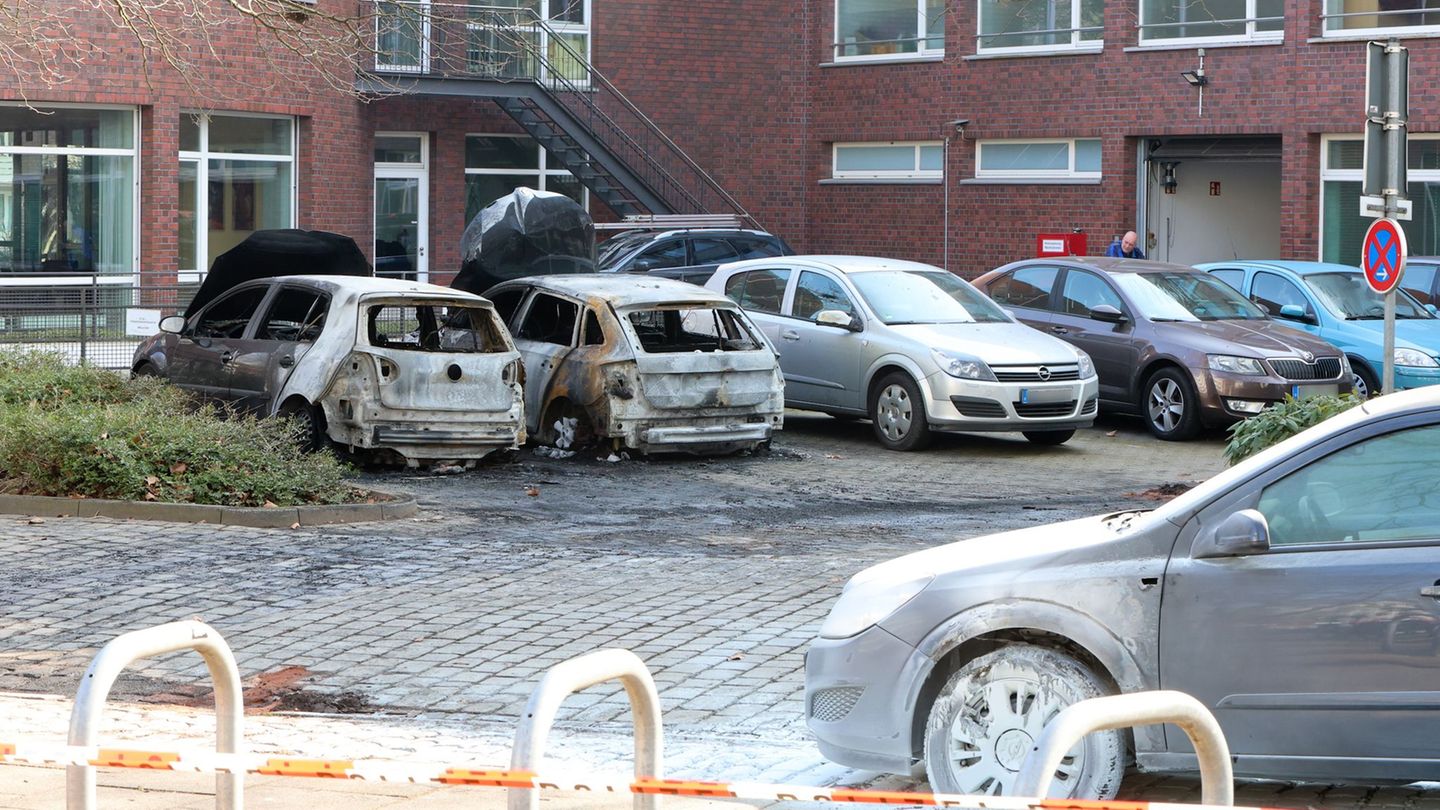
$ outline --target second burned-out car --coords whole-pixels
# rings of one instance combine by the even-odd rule
[[[541,443],[555,444],[561,420],[572,419],[576,443],[596,440],[645,452],[723,452],[753,448],[768,441],[783,422],[783,383],[775,353],[760,332],[733,302],[717,294],[684,282],[623,275],[584,274],[529,277],[499,284],[485,293],[508,324],[524,360],[526,409],[530,431]]]
[[[410,462],[477,459],[497,449],[516,448],[525,441],[519,355],[488,301],[472,294],[426,284],[361,277],[292,275],[244,282],[217,295],[187,317],[173,316],[161,321],[161,332],[139,345],[132,364],[133,375],[161,377],[206,399],[256,414],[288,416],[303,423],[312,447],[331,442],[342,447]]]

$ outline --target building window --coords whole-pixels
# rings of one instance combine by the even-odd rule
[[[256,230],[295,227],[294,119],[231,114],[219,115],[183,113],[180,120],[179,185],[179,267],[182,281],[195,279],[190,275],[208,270],[214,258],[240,243]]]
[[[1103,45],[1103,0],[980,0],[977,52],[1038,52],[1084,48],[1098,49]]]
[[[135,110],[0,105],[0,276],[27,273],[53,274],[79,272],[117,276],[134,274],[136,187]]]
[[[1202,4],[1191,0],[1140,0],[1140,44],[1261,40],[1280,40],[1283,36],[1284,14],[1283,0],[1208,0]]]
[[[533,139],[522,135],[471,135],[466,137],[466,220],[467,224],[483,208],[521,186],[564,194],[583,206],[587,206],[587,192],[577,179],[565,168],[550,168],[551,158]]]
[[[833,177],[837,179],[880,179],[941,178],[943,171],[943,151],[941,142],[884,142],[868,143],[835,144],[833,151]]]
[[[556,84],[588,85],[590,49],[590,0],[503,0],[462,7],[467,29],[465,48],[466,70],[475,74],[508,78],[542,78]],[[546,65],[542,67],[536,57],[543,53]],[[533,25],[536,18],[545,21],[544,27]]]
[[[1345,136],[1328,136],[1322,140],[1321,180],[1322,186],[1321,260],[1350,265],[1359,265],[1364,234],[1375,218],[1361,215],[1359,201],[1363,184],[1363,139]],[[1412,220],[1399,222],[1406,235],[1410,256],[1423,256],[1440,254],[1440,134],[1412,135],[1408,137],[1407,193],[1412,205]]]
[[[1440,3],[1435,0],[1326,0],[1324,33],[1329,36],[1380,34],[1399,34],[1409,32],[1432,33],[1440,29]]]
[[[1062,140],[999,140],[981,141],[977,143],[977,179],[997,178],[1018,180],[1051,179],[1098,179],[1101,175],[1101,156],[1100,139]]]
[[[381,0],[376,4],[375,23],[376,42],[375,55],[377,70],[412,72],[424,72],[428,71],[431,19],[429,0]]]
[[[945,0],[836,0],[834,57],[836,61],[882,59],[892,59],[900,55],[923,56],[943,54],[944,40]]]

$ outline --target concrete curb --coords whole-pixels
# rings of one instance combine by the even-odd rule
[[[289,528],[298,523],[301,527],[409,518],[419,513],[415,498],[377,491],[370,491],[378,498],[376,503],[265,508],[261,507],[230,507],[224,506],[0,494],[0,514],[53,517],[101,517],[130,520],[145,520],[265,528]]]

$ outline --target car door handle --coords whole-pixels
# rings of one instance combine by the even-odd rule
[[[228,365],[235,359],[236,355],[235,351],[226,351],[221,356],[221,363]]]
[[[1420,595],[1422,596],[1440,599],[1440,582],[1435,585],[1420,587]]]
[[[784,330],[780,335],[782,339],[789,341],[794,341],[799,340],[799,333],[793,330]]]
[[[1050,330],[1053,334],[1060,335],[1070,334],[1067,328],[1060,326],[1054,326]]]
[[[289,368],[293,366],[295,361],[292,355],[285,355],[280,358],[278,362],[279,366],[283,368]]]

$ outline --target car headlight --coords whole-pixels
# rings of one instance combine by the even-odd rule
[[[957,378],[986,381],[996,381],[996,377],[985,363],[977,358],[932,348],[932,357],[938,366],[946,373]]]
[[[922,591],[934,578],[933,572],[916,576],[913,571],[900,568],[893,568],[867,577],[867,571],[857,575],[847,585],[820,628],[820,637],[830,639],[848,638],[863,632],[895,612]]]
[[[1434,358],[1424,352],[1413,349],[1397,348],[1394,352],[1394,364],[1402,366],[1434,368],[1440,366]]]
[[[1266,371],[1258,359],[1238,356],[1224,355],[1208,355],[1208,365],[1211,370],[1245,375],[1266,375]]]
[[[1088,379],[1096,374],[1095,367],[1092,360],[1089,355],[1083,352],[1078,352],[1078,373],[1080,380]]]
[[[1340,359],[1342,374],[1347,376],[1352,374],[1352,368],[1347,356],[1342,353],[1339,359]]]

